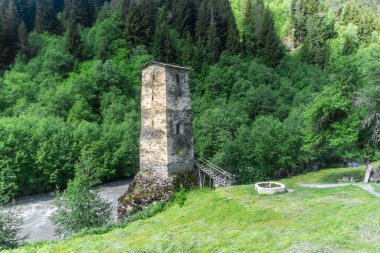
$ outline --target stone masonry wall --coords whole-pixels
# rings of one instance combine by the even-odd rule
[[[167,131],[166,104],[166,80],[165,68],[154,65],[155,66],[150,66],[143,70],[142,75],[142,86],[141,109],[141,123],[140,146],[140,171],[158,175],[159,176],[168,177]]]
[[[188,72],[189,71],[170,68],[167,68],[166,72],[167,92],[167,112],[168,134],[169,134],[168,141],[168,164],[169,174],[173,175],[177,173],[192,170],[194,166],[194,154],[192,129],[191,100]]]

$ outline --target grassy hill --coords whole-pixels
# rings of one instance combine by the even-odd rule
[[[263,196],[256,193],[252,185],[238,186],[211,191],[203,189],[193,191],[188,194],[188,199],[184,207],[174,206],[163,212],[151,218],[131,223],[127,228],[117,229],[105,234],[81,236],[56,243],[46,243],[26,246],[14,252],[378,252],[380,245],[380,199],[355,186],[350,186],[327,189],[313,189],[301,187],[299,183],[335,183],[345,176],[361,179],[363,175],[363,168],[357,169],[334,169],[315,172],[288,179],[282,181],[293,191],[283,194],[271,196]]]

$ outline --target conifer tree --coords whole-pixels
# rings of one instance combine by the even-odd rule
[[[251,3],[246,3],[245,11],[244,26],[244,37],[243,35],[245,51],[247,55],[254,56],[257,54],[258,46],[258,34],[260,34],[260,29],[263,29],[261,24],[264,11],[264,5],[263,0],[246,0]]]
[[[145,3],[139,2],[141,3],[132,2],[129,8],[127,16],[125,22],[124,36],[127,42],[132,45],[136,45],[140,44],[149,45],[151,44],[154,36],[155,25],[156,7],[153,0],[147,0],[143,2]]]
[[[95,13],[96,12],[92,9],[94,8],[91,1],[87,0],[65,0],[65,6],[63,12],[63,17],[66,24],[66,26],[71,25],[71,22],[74,22],[84,27],[90,27],[94,19]]]
[[[192,0],[177,0],[179,1],[174,1],[172,11],[173,9],[173,14],[174,26],[179,33],[183,35],[189,33],[193,36],[194,36],[196,19],[196,9],[195,2]]]
[[[364,2],[356,0],[352,0],[354,1],[347,2],[344,7],[341,16],[342,24],[349,25],[347,24],[351,23],[359,27],[358,34],[361,39],[367,42],[372,34],[372,32],[376,30],[376,28],[380,26],[380,19],[378,13],[378,8],[375,2],[373,1]]]
[[[307,35],[307,32],[306,23],[309,17],[310,17],[318,12],[319,4],[318,0],[292,0],[291,3],[291,14],[290,12],[291,24],[292,26],[294,31],[293,35],[296,43],[301,44]]]
[[[281,59],[283,55],[281,46],[281,42],[275,32],[274,23],[270,10],[266,7],[263,14],[262,20],[260,24],[261,28],[259,30],[257,45],[257,55],[265,64],[269,66],[274,67],[278,64]]]
[[[215,62],[223,51],[227,49],[231,52],[237,52],[239,49],[239,37],[229,1],[202,0],[198,9],[197,20],[195,30],[195,37],[198,44],[201,48],[205,48],[210,58],[211,62]]]
[[[67,48],[70,53],[76,57],[76,58],[81,59],[83,58],[82,53],[82,44],[81,37],[79,31],[79,24],[78,24],[73,21],[72,21],[66,33],[66,38]]]
[[[237,29],[236,24],[235,18],[230,5],[229,1],[225,1],[221,1],[222,5],[222,13],[224,12],[225,13],[227,29],[227,34],[225,46],[228,52],[235,54],[239,52],[241,48],[240,39],[239,33]]]
[[[24,22],[25,21],[22,21],[19,26],[18,29],[18,35],[20,47],[21,50],[25,50],[28,43],[28,31]]]
[[[170,33],[170,31],[166,23],[167,22],[164,22],[156,28],[153,45],[153,52],[158,58],[158,60],[165,62],[173,63],[177,63],[177,51],[175,47],[175,43],[172,39]]]
[[[207,33],[211,22],[210,19],[210,9],[209,0],[203,0],[200,5],[199,10],[198,8],[196,27],[196,40],[200,46],[205,48],[207,44]]]
[[[63,19],[65,23],[68,23],[72,16],[73,4],[74,0],[64,0],[64,6],[63,15]]]
[[[62,31],[61,25],[58,19],[57,20],[56,12],[54,8],[54,0],[36,0],[36,10],[35,25],[35,29],[40,32],[47,32],[55,34],[60,34]]]
[[[329,57],[329,46],[327,41],[335,36],[334,25],[334,21],[327,16],[326,15],[318,13],[308,18],[306,26],[307,30],[307,35],[304,42],[300,52],[301,59],[311,64],[314,64],[323,68],[326,67]]]
[[[15,0],[9,0],[4,12],[2,16],[2,39],[3,45],[2,54],[4,58],[4,63],[9,64],[13,60],[17,52],[18,46],[18,33],[17,33],[20,20],[19,12],[18,12]]]

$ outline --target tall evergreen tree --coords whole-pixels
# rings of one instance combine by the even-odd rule
[[[19,26],[18,29],[18,35],[20,47],[21,50],[25,50],[27,46],[28,42],[28,31],[24,22],[25,21],[22,21]]]
[[[200,47],[205,48],[208,53],[209,57],[212,62],[215,62],[223,51],[227,49],[232,52],[237,52],[239,49],[239,37],[234,18],[229,1],[203,0],[202,1],[199,6],[195,31],[195,38]]]
[[[99,6],[105,1],[87,0],[65,0],[65,3],[63,13],[63,18],[66,26],[70,26],[72,21],[84,27],[88,27],[92,25],[96,18],[96,15],[99,9]]]
[[[323,68],[326,67],[329,57],[329,44],[327,43],[328,39],[335,37],[334,25],[334,21],[330,18],[324,14],[316,13],[316,14],[308,18],[306,28],[307,26],[307,35],[305,38],[305,40],[300,52],[301,59],[311,64],[314,64]]]
[[[225,46],[228,51],[233,54],[240,52],[241,46],[239,33],[236,24],[235,18],[228,0],[224,0],[226,1],[221,1],[222,5],[222,13],[226,13],[225,14],[227,29],[227,34]]]
[[[19,1],[17,2],[18,8],[20,15],[21,19],[24,21],[25,25],[28,30],[29,31],[33,30],[35,22],[36,10],[36,0],[22,0],[24,1]],[[64,0],[60,0],[58,1],[62,1]]]
[[[79,24],[72,21],[66,33],[66,39],[67,47],[68,51],[76,57],[76,58],[81,59],[83,58],[82,51],[82,44],[81,37],[79,31]]]
[[[3,60],[8,65],[14,58],[17,52],[18,46],[18,27],[20,22],[20,18],[18,10],[16,4],[16,0],[9,0],[5,8],[4,14],[2,16],[1,28],[2,32],[2,39],[3,45],[2,50]]]
[[[307,34],[307,30],[306,26],[308,18],[317,13],[318,12],[319,4],[319,0],[292,0],[291,3],[291,8],[290,17],[291,23],[293,30],[293,34],[295,41],[297,44],[301,44],[304,40]]]
[[[195,1],[193,0],[177,0],[179,1],[174,1],[172,9],[173,14],[174,26],[179,33],[183,35],[185,35],[189,32],[193,37],[195,32],[196,14],[196,10]]]
[[[175,43],[172,39],[170,34],[170,30],[165,22],[164,22],[156,28],[153,45],[153,51],[154,55],[158,57],[158,60],[165,62],[174,63],[178,63],[177,57],[178,57],[177,51],[175,47]]]
[[[140,44],[151,45],[154,35],[155,26],[156,8],[154,0],[145,0],[147,1],[136,3],[137,2],[132,2],[129,8],[127,16],[125,22],[124,36],[128,43],[132,45],[136,45]]]
[[[245,50],[247,55],[253,56],[257,54],[258,47],[257,43],[258,39],[258,34],[260,33],[262,18],[264,11],[264,5],[263,0],[247,0],[245,7],[244,22],[244,33],[243,37]]]
[[[279,62],[283,56],[282,46],[281,41],[278,37],[275,31],[273,18],[270,11],[268,7],[266,7],[263,14],[262,20],[260,24],[261,28],[259,30],[257,45],[257,55],[267,66],[275,67]]]
[[[196,40],[200,46],[205,48],[207,43],[207,33],[210,26],[211,21],[210,20],[210,16],[211,8],[210,10],[209,0],[203,0],[200,5],[199,10],[198,8],[196,27],[195,26],[196,32]]]
[[[54,0],[36,0],[36,12],[35,25],[35,29],[40,32],[47,32],[55,34],[59,34],[62,32],[62,28],[60,23],[58,19],[57,20],[56,12],[54,8]]]
[[[272,15],[268,7],[265,7],[263,0],[256,0],[252,2],[249,0],[246,4],[246,12],[244,18],[244,37],[243,37],[245,49],[248,55],[259,57],[262,62],[269,66],[273,67],[277,65],[281,59],[283,55],[282,43],[275,31],[274,22]]]

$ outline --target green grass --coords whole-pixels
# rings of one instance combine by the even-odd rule
[[[212,191],[203,189],[193,191],[188,193],[186,204],[182,207],[175,205],[151,218],[134,222],[125,228],[116,229],[104,234],[83,236],[55,243],[24,246],[14,252],[156,252],[342,252],[379,252],[380,244],[380,199],[356,187],[351,186],[328,189],[312,189],[300,187],[298,183],[336,183],[342,176],[362,178],[363,174],[363,168],[356,169],[337,169],[323,170],[283,180],[294,192],[269,196],[257,195],[252,185],[238,186],[220,189]]]

